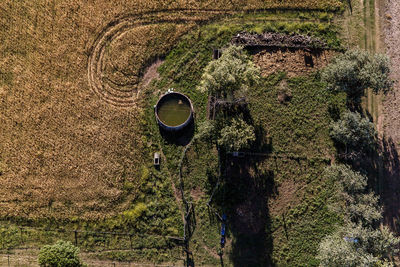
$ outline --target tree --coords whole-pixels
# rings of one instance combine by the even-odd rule
[[[214,123],[208,120],[206,120],[199,125],[197,134],[194,137],[194,139],[198,140],[211,142],[212,141],[215,134],[215,128]]]
[[[257,69],[255,65],[243,51],[242,47],[232,45],[223,51],[222,56],[217,60],[211,61],[206,67],[201,81],[200,88],[203,92],[207,92],[211,95],[218,97],[231,98],[243,97],[248,88],[257,82],[260,76],[259,70]]]
[[[377,133],[372,122],[371,122],[366,118],[362,118],[360,114],[356,112],[352,112],[348,111],[342,115],[340,120],[331,124],[330,133],[331,138],[337,143],[343,145],[345,148],[345,152],[348,153],[352,150],[358,152],[367,151],[373,149],[376,142]]]
[[[387,227],[376,229],[378,223],[382,216],[382,210],[378,202],[378,198],[373,192],[367,192],[367,177],[358,172],[353,171],[348,165],[334,165],[327,168],[325,171],[326,178],[331,179],[337,184],[337,191],[339,195],[339,199],[344,199],[344,205],[340,208],[340,213],[344,214],[345,225],[340,228],[332,234],[326,237],[321,241],[317,258],[321,261],[320,266],[389,266],[393,266],[390,261],[393,255],[398,252],[397,248],[400,242],[400,239],[394,236]]]
[[[253,126],[249,125],[241,119],[234,118],[231,122],[231,125],[227,126],[221,130],[220,134],[221,136],[218,141],[218,144],[224,147],[228,150],[234,151],[238,151],[242,149],[249,148],[256,139],[255,134],[255,130]]]
[[[55,244],[51,245],[47,245],[41,248],[38,257],[38,261],[40,266],[47,267],[72,267],[87,266],[82,263],[79,257],[79,248],[75,247],[71,242],[59,240]]]
[[[322,71],[322,80],[328,84],[328,89],[334,91],[342,91],[346,92],[350,99],[358,103],[366,88],[371,88],[376,93],[381,92],[379,91],[386,92],[393,86],[393,81],[389,78],[390,68],[389,58],[385,55],[381,54],[372,54],[363,50],[350,50],[338,57]]]
[[[365,226],[372,226],[382,218],[381,214],[382,210],[379,205],[379,198],[372,192],[367,192],[367,177],[358,172],[353,171],[348,165],[332,165],[325,170],[325,177],[335,182],[337,186],[338,198],[344,200],[344,206],[340,207],[340,212],[344,213],[346,222],[360,223]],[[340,204],[335,207],[341,206]]]
[[[363,266],[378,266],[379,264],[385,266],[393,266],[390,261],[393,255],[398,252],[398,246],[400,239],[394,236],[387,227],[375,230],[369,227],[364,227],[358,224],[350,224],[339,229],[331,235],[324,238],[320,244],[317,258],[320,260],[320,266],[327,266],[331,267],[340,266],[354,267]]]

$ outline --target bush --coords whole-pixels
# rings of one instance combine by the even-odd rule
[[[367,179],[364,175],[353,171],[348,165],[334,165],[327,168],[325,173],[328,179],[333,179],[338,185],[339,198],[345,199],[345,202],[339,213],[344,213],[345,225],[331,235],[326,237],[321,241],[317,258],[320,260],[320,266],[327,266],[331,267],[340,266],[394,266],[390,261],[398,250],[400,239],[394,236],[387,227],[376,229],[380,219],[382,210],[379,205],[377,196],[371,192],[367,193]]]
[[[199,124],[197,133],[194,137],[195,140],[199,140],[207,142],[212,142],[215,134],[215,128],[214,123],[208,120],[206,120]]]
[[[133,223],[137,222],[137,220],[145,214],[148,208],[146,204],[144,203],[137,203],[134,207],[133,209],[127,210],[123,212],[124,217],[127,223]]]
[[[359,223],[366,226],[372,226],[382,218],[381,212],[382,210],[379,206],[379,198],[373,192],[367,192],[367,177],[358,172],[353,171],[348,165],[332,165],[326,169],[325,174],[328,179],[332,179],[336,183],[338,188],[337,190],[339,194],[338,198],[345,200],[344,207],[340,207],[340,213],[344,213],[346,222]]]
[[[53,245],[47,245],[41,248],[38,258],[38,262],[40,266],[47,267],[72,267],[87,266],[82,263],[79,257],[79,248],[75,247],[71,242],[59,240]]]

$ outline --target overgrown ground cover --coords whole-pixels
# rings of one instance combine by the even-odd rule
[[[102,20],[109,21],[116,15],[133,7],[128,5],[101,16],[106,4],[89,6],[76,4],[79,16],[70,18],[59,15],[72,10],[61,5],[29,4],[19,6],[10,2],[0,9],[12,12],[9,17],[18,20],[3,33],[2,82],[2,101],[1,117],[4,133],[1,137],[1,157],[5,166],[2,180],[6,186],[0,195],[2,218],[26,217],[17,225],[29,224],[34,227],[127,232],[134,233],[132,251],[129,236],[120,237],[109,234],[79,233],[78,245],[89,250],[105,250],[96,256],[107,258],[158,261],[173,261],[181,257],[180,248],[166,236],[181,237],[183,228],[180,209],[178,167],[183,147],[165,142],[155,124],[152,107],[161,93],[172,87],[188,95],[194,103],[196,112],[196,125],[205,120],[207,96],[196,89],[204,67],[211,59],[212,48],[223,47],[235,33],[243,30],[261,32],[265,30],[279,32],[311,34],[324,39],[333,48],[339,47],[334,28],[329,22],[332,14],[323,12],[272,12],[260,14],[244,14],[210,25],[195,29],[190,35],[186,35],[168,55],[160,71],[161,79],[142,92],[143,102],[130,109],[118,109],[103,103],[93,95],[86,81],[87,48],[97,33]],[[327,181],[321,180],[320,175],[334,153],[327,129],[330,119],[328,110],[342,109],[343,97],[327,94],[317,75],[287,79],[284,74],[276,74],[265,79],[260,86],[250,91],[250,113],[265,142],[265,152],[270,156],[253,158],[244,164],[238,164],[230,172],[242,171],[245,175],[224,181],[212,204],[218,210],[228,213],[228,241],[223,259],[228,264],[262,264],[261,260],[273,261],[277,264],[316,265],[314,257],[319,240],[341,219],[327,209],[332,189]],[[185,196],[195,203],[196,227],[189,247],[193,250],[195,263],[214,265],[220,261],[218,254],[220,224],[205,205],[216,183],[218,160],[215,146],[194,141],[184,162]],[[21,231],[14,223],[7,222],[1,235],[2,248],[7,249],[23,245],[37,247],[44,243],[50,243],[61,237],[74,241],[73,233],[30,230]],[[287,104],[280,104],[277,97],[285,80],[294,97]],[[153,170],[151,164],[152,153],[161,148],[165,157],[160,171]],[[262,222],[251,229],[243,228],[243,216]],[[92,21],[83,16],[89,12],[100,15]],[[24,38],[22,34],[11,35],[20,30],[27,31],[30,38]],[[105,217],[109,219],[95,223],[85,221]],[[244,191],[232,191],[238,181]],[[276,22],[283,14],[289,22]],[[258,192],[263,198],[248,198],[245,193],[253,197]],[[248,253],[256,249],[256,259]],[[39,11],[45,11],[50,15],[42,17]],[[45,213],[54,219],[41,219]],[[74,38],[65,39],[71,32]],[[39,40],[48,36],[46,43]],[[108,251],[121,248],[126,251]],[[237,215],[243,209],[245,215]],[[261,206],[253,205],[259,201]]]
[[[253,88],[249,91],[250,114],[260,131],[260,138],[265,141],[262,146],[255,148],[255,152],[268,154],[267,155],[246,160],[244,165],[237,161],[232,161],[234,167],[226,166],[232,176],[223,181],[212,203],[216,210],[229,214],[228,222],[230,230],[224,258],[225,263],[235,265],[252,264],[261,265],[267,261],[272,261],[279,265],[318,265],[314,258],[320,239],[332,230],[334,224],[340,222],[340,217],[327,209],[334,191],[333,185],[321,177],[323,170],[334,157],[335,150],[328,134],[328,127],[332,116],[344,109],[345,100],[343,95],[332,95],[326,91],[317,74],[288,79],[283,72],[266,78],[259,87]],[[188,95],[194,103],[196,114],[196,126],[205,120],[207,96],[197,89],[203,68],[211,59],[211,49],[224,46],[235,33],[245,29],[251,31],[255,28],[277,27],[275,22],[236,24],[231,18],[228,24],[220,23],[204,27],[183,39],[167,57],[160,69],[161,78],[154,86],[161,89],[159,93],[171,87]],[[218,179],[218,160],[216,148],[209,144],[195,141],[187,153],[183,163],[183,173],[186,198],[195,203],[196,224],[194,235],[190,243],[194,254],[195,262],[202,264],[217,264],[220,260],[218,255],[220,223],[206,205]],[[166,142],[159,135],[157,127],[153,126],[153,130],[148,134],[160,142],[166,160],[165,164],[174,176],[174,183],[179,185],[178,168],[183,147]],[[317,31],[328,26],[319,27],[314,24],[288,23],[280,24],[281,30],[289,32],[306,30],[328,39],[333,36],[330,30]],[[281,82],[285,81],[293,96],[289,103],[281,104],[277,98],[282,89]],[[149,125],[154,120],[153,112],[151,108],[147,110]],[[249,224],[250,229],[242,229],[243,224]],[[153,104],[159,97],[151,95]],[[337,45],[337,40],[332,38],[331,44]],[[254,196],[258,194],[265,194],[260,198]]]

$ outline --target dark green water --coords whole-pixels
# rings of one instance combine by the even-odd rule
[[[187,120],[190,115],[191,110],[190,106],[187,102],[177,98],[172,98],[167,99],[163,102],[161,104],[158,108],[158,116],[161,121],[165,124],[169,126],[177,126],[182,124]]]

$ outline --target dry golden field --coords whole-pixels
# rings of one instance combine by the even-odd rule
[[[142,0],[120,1],[90,1],[76,0],[60,1],[2,0],[0,5],[0,159],[3,173],[0,177],[0,217],[12,217],[37,218],[44,217],[97,219],[117,215],[134,196],[134,189],[140,182],[142,164],[151,160],[151,154],[143,154],[143,144],[141,136],[141,103],[136,99],[140,93],[140,78],[143,74],[145,66],[158,56],[166,53],[181,36],[197,24],[229,11],[271,8],[289,8],[338,9],[342,3],[337,0],[300,0],[198,1],[185,0],[169,1]],[[128,184],[132,191],[128,196],[123,189]],[[202,9],[196,11],[187,9]]]

